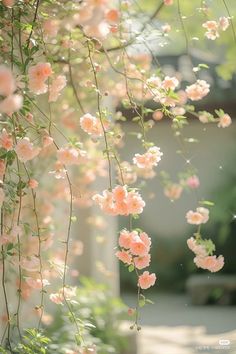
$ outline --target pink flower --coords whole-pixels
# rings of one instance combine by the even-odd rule
[[[225,128],[231,125],[232,121],[231,117],[227,114],[223,114],[220,118],[218,125],[218,127]]]
[[[195,175],[188,177],[186,181],[186,183],[190,188],[195,189],[199,187],[200,183],[199,178]]]
[[[197,241],[192,237],[187,240],[187,244],[190,250],[196,254],[196,255],[201,256],[207,256],[207,253],[205,247],[202,245],[197,243]]]
[[[79,150],[75,148],[71,147],[65,147],[67,148],[62,148],[59,150],[57,152],[58,161],[62,164],[68,165],[79,164],[81,161],[81,157],[84,157],[86,153],[84,152],[86,151]]]
[[[30,67],[28,72],[29,78],[29,89],[36,94],[42,94],[48,91],[48,85],[44,82],[52,75],[52,71],[51,64],[49,63],[39,63],[34,66]]]
[[[209,219],[209,210],[207,208],[201,207],[199,207],[195,210],[202,215],[203,219],[203,223],[206,223]]]
[[[18,157],[21,162],[26,162],[33,159],[34,158],[39,154],[40,150],[40,148],[36,147],[33,146],[28,137],[25,137],[17,142],[15,149],[16,153]]]
[[[172,5],[173,4],[173,0],[164,0],[164,4],[168,6]]]
[[[141,155],[136,153],[133,159],[133,163],[137,165],[138,168],[145,169],[150,169],[154,166],[157,166],[158,162],[160,161],[163,154],[160,150],[160,148],[155,146],[150,148],[149,148],[147,152]]]
[[[128,214],[139,214],[143,212],[143,208],[145,207],[145,203],[138,192],[130,191],[127,198]]]
[[[132,258],[130,254],[126,251],[117,251],[115,254],[117,258],[121,261],[126,264],[131,264],[132,260]]]
[[[43,138],[43,147],[46,148],[52,144],[54,140],[53,139],[52,137],[48,135],[44,135]]]
[[[206,96],[209,92],[210,85],[204,80],[197,80],[196,83],[189,86],[187,86],[186,91],[187,97],[193,101],[201,100],[202,98]]]
[[[212,31],[207,31],[205,34],[206,37],[211,40],[217,40],[215,39],[219,38],[219,34],[218,31],[214,30],[210,30]]]
[[[139,236],[142,241],[146,246],[149,250],[150,249],[151,243],[151,238],[146,234],[148,233],[142,232],[141,232]]]
[[[200,268],[209,270],[211,272],[216,272],[223,268],[224,264],[224,257],[221,255],[217,257],[215,255],[213,256],[208,256],[204,257],[197,255],[194,259],[194,264],[195,262],[196,266]]]
[[[87,113],[80,118],[80,125],[83,130],[90,135],[92,135],[96,137],[99,137],[103,135],[103,132],[102,125],[99,118],[95,117],[88,113]],[[104,122],[105,126],[107,126],[106,122],[105,124]]]
[[[29,69],[29,79],[32,80],[36,79],[45,80],[52,75],[52,71],[51,64],[49,63],[39,63],[34,66],[31,66]]]
[[[15,112],[21,109],[23,104],[23,98],[21,95],[15,94],[14,94],[7,96],[5,99],[0,102],[0,112],[4,113],[8,115],[12,115]]]
[[[59,29],[59,21],[54,19],[47,19],[43,24],[43,30],[46,35],[50,37],[56,37]]]
[[[3,96],[8,96],[13,94],[16,89],[16,86],[14,78],[10,69],[3,65],[0,65],[0,95]]]
[[[117,203],[122,202],[126,199],[128,194],[127,189],[123,186],[117,185],[119,186],[116,186],[113,190],[113,197],[115,202]]]
[[[229,19],[226,17],[220,17],[219,20],[219,26],[221,30],[225,31],[229,26]]]
[[[218,23],[216,21],[212,21],[212,20],[210,21],[206,21],[206,22],[202,24],[202,27],[207,29],[209,31],[215,30],[214,31],[218,29]]]
[[[145,244],[140,238],[141,237],[137,236],[131,241],[130,250],[133,255],[142,256],[146,256],[149,251],[149,249]]]
[[[162,111],[156,110],[158,111],[154,111],[152,116],[155,121],[158,121],[162,119],[163,118],[163,114]]]
[[[162,88],[166,89],[164,90],[170,90],[168,89],[174,90],[175,90],[175,89],[179,84],[179,82],[177,78],[176,77],[172,77],[166,76],[163,81],[162,84]]]
[[[205,208],[201,207],[200,207],[196,209],[196,212],[191,211],[193,210],[188,211],[186,215],[187,221],[190,224],[199,225],[208,221],[209,217],[209,210]]]
[[[183,189],[181,185],[173,183],[168,185],[164,188],[164,192],[165,196],[169,198],[171,200],[175,200],[179,199],[182,193]]]
[[[11,7],[10,8],[14,6],[15,2],[15,0],[2,0],[3,4],[7,7]]]
[[[63,75],[58,75],[52,82],[52,83],[49,88],[49,102],[55,102],[58,98],[60,94],[60,93],[66,85],[66,77]]]
[[[131,245],[131,243],[134,237],[138,235],[137,232],[134,231],[130,232],[125,229],[124,229],[120,232],[119,239],[119,246],[126,249],[129,249]]]
[[[154,285],[156,281],[156,276],[153,272],[151,275],[148,271],[145,271],[141,276],[140,274],[138,281],[138,285],[139,285],[141,289],[147,289]]]
[[[137,269],[142,269],[148,267],[150,265],[151,257],[148,253],[147,255],[139,257],[135,257],[134,260],[134,264]]]
[[[0,135],[0,146],[6,150],[8,150],[6,151],[12,150],[13,145],[13,141],[11,135],[8,134],[6,130],[7,129],[3,129],[1,134]]]
[[[34,189],[38,187],[38,181],[34,179],[30,179],[28,183],[29,188]]]
[[[56,293],[52,293],[49,295],[49,299],[56,304],[61,304],[63,303],[63,299],[64,299],[62,294]]]
[[[210,120],[211,116],[212,115],[206,112],[200,114],[199,115],[198,117],[200,122],[204,124],[208,123]]]
[[[119,11],[116,9],[111,9],[109,10],[105,13],[105,17],[107,21],[113,23],[117,23],[119,21],[120,15]]]
[[[41,281],[41,278],[36,278],[26,277],[25,280],[26,282],[31,288],[36,289],[40,289],[45,286],[50,285],[50,284],[47,279],[42,279]]]

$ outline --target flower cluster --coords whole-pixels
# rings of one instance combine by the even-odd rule
[[[151,245],[151,240],[145,232],[139,232],[135,230],[131,231],[124,229],[120,232],[118,244],[119,242],[120,250],[116,252],[116,257],[124,263],[130,266],[131,265],[138,270],[146,268],[150,265],[151,257],[149,253]],[[156,280],[156,276],[154,273],[150,274],[146,270],[142,275],[138,275],[138,284],[142,289],[146,289],[154,285]]]
[[[206,29],[205,35],[208,39],[213,40],[219,38],[219,30],[226,31],[226,30],[229,26],[229,19],[226,17],[220,17],[218,21],[212,21],[214,20],[206,21],[206,22],[202,24],[202,27]]]
[[[96,194],[93,197],[94,202],[99,205],[102,211],[110,215],[125,215],[127,216],[131,214],[133,215],[142,213],[145,203],[140,194],[134,189],[128,190],[127,186],[118,185],[110,191],[108,190],[104,190],[102,195]]]
[[[147,152],[141,155],[142,154],[135,154],[134,159],[133,157],[133,162],[138,168],[142,169],[146,169],[151,170],[155,165],[156,167],[159,161],[160,161],[163,154],[160,150],[160,148],[155,146],[154,147],[150,147]]]
[[[195,263],[197,267],[208,270],[211,272],[218,272],[224,265],[224,257],[221,255],[217,257],[214,255],[210,255],[215,248],[215,247],[211,240],[203,240],[200,238],[196,239],[192,237],[186,241],[189,248],[196,256],[194,259],[194,263]]]

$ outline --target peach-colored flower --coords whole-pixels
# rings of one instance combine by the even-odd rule
[[[35,65],[30,67],[29,70],[29,78],[33,80],[34,79],[39,79],[44,80],[48,78],[48,77],[52,75],[52,71],[51,64],[49,63],[39,63]]]
[[[158,110],[153,112],[152,116],[155,121],[158,121],[162,119],[164,115],[163,115],[162,111]]]
[[[83,130],[90,135],[97,137],[99,137],[103,135],[103,130],[102,125],[99,118],[95,117],[88,113],[87,113],[80,118],[80,125]],[[106,126],[106,128],[108,127],[107,123],[103,123],[105,124],[104,129]]]
[[[6,150],[8,150],[6,151],[12,150],[13,144],[13,140],[10,134],[7,133],[6,129],[3,129],[0,135],[0,146]]]
[[[204,257],[200,256],[197,255],[194,259],[194,264],[195,262],[196,266],[200,268],[209,270],[211,272],[216,272],[223,268],[224,264],[224,257],[221,255],[217,257],[215,255],[213,256],[208,256]]]
[[[57,152],[58,161],[62,164],[69,165],[78,164],[81,162],[81,158],[85,157],[86,153],[85,151],[76,149],[77,148],[69,147],[64,147],[66,148],[62,148],[59,150]]]
[[[46,134],[46,135],[43,136],[43,147],[46,148],[52,144],[54,140],[53,139],[52,137]]]
[[[135,309],[131,308],[128,308],[127,312],[129,316],[133,316],[135,312]]]
[[[33,189],[37,188],[39,183],[38,182],[38,181],[34,179],[30,179],[28,183],[29,188]]]
[[[201,100],[202,98],[206,96],[209,92],[210,85],[204,80],[197,80],[196,83],[189,86],[187,86],[186,91],[187,97],[193,101]]]
[[[28,137],[25,137],[25,138],[18,140],[18,141],[15,148],[16,153],[20,161],[25,162],[26,162],[33,159],[34,158],[39,154],[40,150],[40,148],[36,147],[33,146]]]
[[[203,219],[203,223],[206,223],[209,219],[209,210],[207,208],[203,207],[199,207],[195,210],[202,215]]]
[[[51,64],[49,63],[39,63],[34,66],[30,67],[28,72],[29,78],[29,89],[33,92],[38,95],[47,92],[48,89],[48,85],[44,82],[52,75],[52,71]]]
[[[186,215],[187,221],[190,224],[199,225],[208,221],[209,217],[209,210],[203,207],[198,207],[194,213],[192,210],[188,211]]]
[[[151,244],[151,239],[148,235],[147,233],[143,232],[141,232],[139,236],[142,241],[146,246],[148,249],[149,251]]]
[[[171,31],[171,25],[168,23],[167,23],[163,25],[162,24],[161,28],[164,33],[167,33]]]
[[[223,114],[220,118],[219,120],[218,127],[225,128],[231,125],[232,121],[231,117],[227,114]]]
[[[168,6],[173,5],[173,1],[175,0],[164,0],[164,4]]]
[[[16,86],[14,78],[10,69],[3,65],[0,65],[0,95],[4,96],[8,96],[13,94],[16,89]]]
[[[196,255],[203,256],[207,256],[207,252],[205,248],[202,244],[198,243],[197,243],[196,239],[195,239],[192,237],[187,240],[187,244],[190,250],[196,254]]]
[[[105,17],[107,21],[113,23],[113,22],[117,23],[119,21],[120,15],[119,11],[116,9],[110,9],[105,13]]]
[[[220,17],[219,20],[219,26],[221,30],[225,31],[229,26],[230,25],[229,20],[227,17]]]
[[[145,208],[145,203],[138,192],[137,192],[132,191],[128,193],[127,202],[128,210],[128,214],[138,214],[142,213],[144,206]]]
[[[141,276],[140,274],[138,281],[138,285],[139,285],[141,289],[147,289],[155,284],[156,280],[156,276],[155,273],[150,274],[148,271],[145,271]]]
[[[66,85],[66,77],[63,75],[59,75],[54,79],[49,87],[49,102],[55,102],[58,98],[60,94],[60,93]]]
[[[169,198],[171,200],[175,200],[179,199],[182,193],[183,189],[181,185],[173,183],[168,185],[164,188],[164,192],[165,196]]]
[[[50,37],[56,37],[59,29],[59,21],[55,19],[48,19],[44,21],[43,26],[43,30],[46,35]]]
[[[132,258],[130,254],[126,251],[117,251],[115,254],[117,258],[121,261],[126,264],[131,264],[132,260]]]
[[[14,6],[15,2],[15,0],[2,0],[3,4],[7,7],[11,7],[10,8]]]
[[[58,293],[52,293],[49,295],[49,299],[56,304],[63,304],[63,295]]]
[[[137,269],[143,269],[149,266],[150,264],[151,258],[150,254],[148,254],[144,256],[136,257],[134,259],[134,264]]]
[[[211,30],[216,31],[218,28],[218,23],[216,21],[212,21],[213,20],[209,21],[206,21],[206,22],[202,24],[202,27],[207,29],[209,31],[213,31]]]
[[[208,39],[213,40],[217,40],[215,39],[219,38],[219,32],[215,30],[213,30],[205,32],[205,35]]]
[[[8,115],[12,115],[15,112],[21,109],[23,104],[23,98],[21,95],[15,94],[14,94],[7,96],[5,99],[0,102],[0,112],[4,113]]]
[[[131,241],[130,250],[133,255],[142,256],[146,256],[149,251],[149,249],[145,244],[140,238],[141,237],[137,236]]]
[[[166,76],[163,81],[162,84],[162,88],[166,89],[164,90],[170,90],[168,89],[174,90],[175,90],[175,89],[179,84],[179,82],[177,78],[176,77],[172,77]]]
[[[155,146],[154,147],[150,147],[147,152],[141,155],[142,154],[135,154],[134,158],[133,159],[133,163],[137,165],[138,168],[145,169],[150,169],[154,166],[157,166],[158,162],[160,161],[163,154],[160,150],[160,148]]]
[[[43,279],[39,278],[26,277],[25,280],[26,282],[31,288],[36,289],[41,289],[41,288],[46,286],[50,284],[47,279]]]
[[[126,249],[129,249],[131,245],[131,243],[134,237],[138,235],[136,231],[129,232],[128,230],[124,229],[120,232],[118,243],[119,241],[119,246]]]

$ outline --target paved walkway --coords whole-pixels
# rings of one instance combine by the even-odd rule
[[[223,306],[192,306],[187,296],[179,295],[159,294],[149,297],[156,303],[153,305],[149,305],[144,308],[141,315],[142,321],[142,329],[138,336],[139,350],[139,354],[198,354],[202,353],[219,354],[236,354],[236,306],[229,307]],[[135,296],[126,294],[123,298],[126,304],[132,307],[135,303]]]

